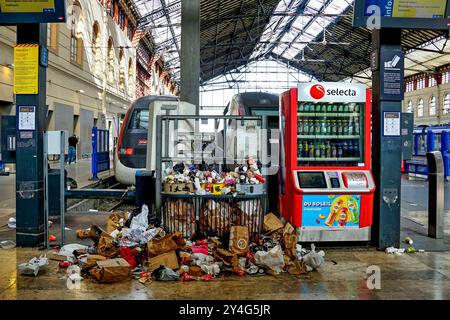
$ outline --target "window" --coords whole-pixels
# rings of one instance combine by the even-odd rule
[[[430,99],[429,110],[429,115],[432,116],[436,115],[436,99],[434,96]]]
[[[134,27],[130,25],[129,24],[128,29],[127,31],[129,40],[132,41],[134,36]]]
[[[445,95],[443,103],[443,114],[445,115],[450,114],[450,93],[446,95]]]
[[[424,89],[425,87],[425,78],[420,78],[422,79],[417,80],[417,90]]]
[[[81,22],[81,13],[82,11],[80,3],[78,1],[74,1],[72,8],[72,19],[71,24],[70,47],[70,57],[71,61],[81,66],[83,62],[83,46]],[[59,40],[55,38],[56,44]],[[56,34],[59,32],[55,30]]]
[[[125,26],[125,21],[126,17],[125,12],[121,9],[119,9],[119,19],[118,23],[121,29],[124,30]]]
[[[445,84],[450,83],[450,71],[447,71],[443,73],[442,76],[442,84]]]
[[[109,83],[113,83],[114,82],[115,74],[115,67],[114,69],[115,63],[115,55],[113,39],[110,37],[108,41],[108,68],[107,79]]]
[[[424,115],[424,103],[423,99],[420,99],[418,103],[418,117],[423,117]]]
[[[119,56],[119,89],[122,91],[126,90],[125,89],[125,69],[124,54],[123,49],[120,49]]]
[[[97,75],[101,75],[102,69],[101,67],[102,63],[101,43],[101,39],[100,30],[98,22],[95,22],[93,27],[92,50],[93,58],[94,62],[93,65],[94,65],[93,69],[95,74]]]
[[[112,17],[114,17],[115,4],[116,0],[110,0],[109,15]]]
[[[47,46],[49,50],[55,53],[59,52],[58,51],[58,44],[59,28],[59,24],[55,23],[49,23],[48,26],[48,37]]]
[[[134,70],[133,66],[133,62],[131,58],[129,59],[128,72],[128,83],[129,95],[132,96],[133,96],[134,92],[134,79],[133,74],[134,76],[133,70]]]
[[[149,117],[149,110],[144,109],[140,110],[136,109],[133,113],[132,120],[131,118],[129,130],[130,129],[141,129],[146,130],[148,129]]]
[[[406,85],[406,92],[412,92],[414,88],[414,84],[413,81],[408,81]]]
[[[412,113],[413,111],[413,104],[411,100],[408,102],[407,111],[407,112]]]
[[[434,76],[430,76],[429,79],[429,87],[433,87],[437,85],[437,82],[435,77]]]

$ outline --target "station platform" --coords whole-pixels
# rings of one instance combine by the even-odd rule
[[[82,280],[81,290],[67,290],[65,282],[59,279],[64,276],[64,270],[60,269],[56,261],[51,261],[46,272],[36,277],[18,276],[17,265],[45,252],[41,250],[28,248],[0,249],[0,299],[157,299],[286,299],[290,300],[325,299],[337,300],[346,299],[374,300],[383,299],[398,299],[402,300],[423,299],[450,299],[450,260],[448,254],[450,250],[450,204],[447,200],[445,224],[446,238],[440,242],[426,237],[427,215],[427,181],[410,181],[404,176],[402,180],[402,208],[401,237],[412,236],[416,249],[424,249],[426,252],[400,255],[387,254],[372,247],[322,247],[316,243],[317,248],[326,252],[324,265],[319,271],[297,276],[282,274],[276,277],[267,275],[239,277],[221,275],[207,283],[202,281],[186,282],[179,281],[171,283],[154,281],[145,285],[133,280],[122,283],[105,286],[92,280]],[[83,213],[69,213],[66,217],[66,243],[77,243],[89,245],[91,241],[77,239],[75,233],[77,229],[87,228],[92,224],[104,228],[109,212],[87,212]],[[14,239],[15,233],[5,227],[8,218],[14,214],[14,176],[1,178],[10,179],[9,187],[2,182],[0,218],[0,240]],[[369,290],[366,285],[365,275],[367,267],[373,265],[379,266],[382,274],[381,290]],[[82,168],[89,168],[88,161],[82,161],[67,167],[69,173],[80,178],[80,185],[89,183],[89,174]],[[49,231],[59,237],[59,229],[56,221]],[[450,183],[446,183],[446,198],[450,197]],[[10,199],[4,199],[6,193]],[[35,294],[39,289],[39,297]],[[406,249],[406,243],[401,246]]]

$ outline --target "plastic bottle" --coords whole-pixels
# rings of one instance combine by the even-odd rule
[[[353,142],[351,141],[350,140],[348,147],[348,151],[349,157],[355,157],[354,148]]]
[[[338,113],[343,113],[344,108],[343,104],[339,104],[338,111]]]
[[[330,102],[327,106],[327,112],[329,113],[333,112],[333,106]]]
[[[341,143],[338,143],[337,150],[337,156],[338,158],[342,158],[343,156],[343,149]]]
[[[327,111],[327,106],[324,102],[324,104],[322,104],[321,108],[321,112],[324,113],[328,112]]]
[[[354,157],[358,157],[358,158],[360,157],[359,146],[359,142],[355,142],[354,147]]]
[[[304,110],[304,104],[302,103],[300,103],[298,107],[298,112],[303,112]]]
[[[337,124],[336,120],[332,120],[331,123],[331,134],[333,135],[337,135]]]
[[[349,120],[348,129],[348,133],[349,135],[353,135],[354,133],[354,126],[353,119],[351,119]]]
[[[330,142],[331,141],[327,140],[326,145],[326,158],[331,158],[331,147]]]
[[[336,143],[332,143],[331,146],[331,157],[333,158],[337,158],[337,152]]]
[[[314,134],[319,135],[321,134],[321,124],[319,120],[317,118],[315,121],[315,125]]]
[[[354,132],[355,135],[359,135],[360,133],[360,128],[359,117],[355,117],[355,121]]]
[[[297,157],[300,158],[302,157],[303,151],[303,145],[300,141],[300,143],[298,143],[298,148]]]
[[[347,157],[349,156],[348,153],[348,145],[347,141],[344,141],[342,145],[342,151],[343,157]]]
[[[298,135],[302,135],[303,134],[304,126],[304,121],[299,121],[298,123],[298,127],[297,129]]]
[[[318,142],[315,146],[315,158],[320,158],[321,156],[321,150],[320,145]]]
[[[322,135],[326,135],[327,133],[327,121],[326,117],[324,117],[321,124],[321,133]]]
[[[315,155],[313,142],[311,141],[309,144],[309,158],[314,158]]]
[[[338,135],[342,135],[343,133],[343,122],[340,120],[335,121],[337,122],[337,133]]]
[[[346,113],[350,112],[349,111],[349,105],[347,104],[345,104],[343,108],[343,112]]]
[[[322,158],[326,158],[326,146],[324,141],[322,140],[320,147],[320,157]]]

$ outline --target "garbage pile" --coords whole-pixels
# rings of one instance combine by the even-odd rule
[[[270,213],[264,218],[264,233],[257,242],[251,242],[248,226],[232,226],[226,243],[222,238],[196,234],[189,239],[185,239],[180,232],[167,233],[161,228],[149,223],[148,208],[144,205],[141,213],[133,217],[122,216],[115,212],[109,216],[105,231],[95,225],[86,230],[77,230],[77,236],[81,239],[89,239],[93,242],[91,246],[76,244],[65,245],[55,254],[51,255],[48,259],[59,260],[61,269],[76,265],[81,269],[81,275],[85,278],[93,278],[102,283],[121,282],[133,278],[144,284],[153,281],[209,281],[223,274],[232,274],[240,276],[268,274],[278,275],[284,272],[294,275],[299,275],[319,268],[324,262],[324,251],[316,252],[313,244],[310,251],[299,246],[293,227],[288,223],[283,224],[274,214]]]
[[[165,193],[194,193],[198,195],[214,194],[216,195],[225,194],[245,194],[247,190],[246,185],[260,185],[259,191],[252,193],[262,193],[265,180],[260,170],[260,164],[250,157],[245,164],[236,167],[234,171],[218,173],[215,169],[207,166],[199,166],[192,164],[179,163],[166,170],[163,179]]]

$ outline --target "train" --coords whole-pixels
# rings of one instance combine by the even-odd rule
[[[147,149],[147,144],[149,117],[149,105],[155,101],[168,101],[173,102],[178,101],[178,97],[170,96],[151,95],[140,98],[134,101],[128,109],[122,124],[119,135],[116,148],[114,151],[114,171],[116,180],[120,183],[128,186],[135,184],[135,175],[137,170],[141,170],[146,168]]]
[[[151,95],[137,99],[130,106],[126,114],[121,127],[116,148],[114,151],[114,171],[116,179],[119,183],[126,185],[135,185],[135,172],[146,168],[147,153],[148,125],[153,122],[149,118],[149,106],[152,102],[159,101],[168,101],[173,102],[178,101],[178,97],[168,96]],[[279,106],[279,96],[275,94],[259,92],[248,92],[234,95],[224,111],[224,115],[264,115],[268,116],[268,124],[269,128],[278,128]]]

